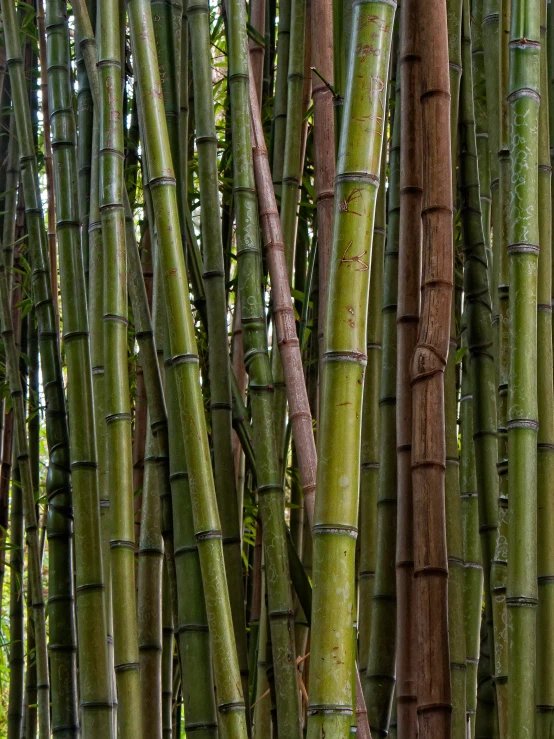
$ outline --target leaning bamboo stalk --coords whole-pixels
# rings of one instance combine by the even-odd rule
[[[262,101],[263,78],[264,66],[265,46],[260,42],[259,38],[251,37],[249,41],[249,46],[252,69],[258,101]],[[260,38],[265,38],[266,22],[266,0],[256,0],[250,4],[250,24]]]
[[[117,689],[119,696],[117,718],[120,734],[140,738],[142,733],[139,662],[135,597],[134,525],[132,470],[131,421],[127,372],[127,297],[123,165],[124,161],[123,142],[120,24],[119,6],[112,0],[105,0],[99,4],[98,56],[100,145],[99,150],[99,203],[104,249],[104,299],[103,306],[106,432],[108,480],[111,493],[111,528],[110,545],[111,577],[114,596],[113,600],[114,652]]]
[[[449,735],[451,727],[451,697],[448,631],[448,566],[445,536],[446,530],[444,494],[446,454],[444,434],[444,372],[448,356],[453,266],[453,234],[450,144],[450,88],[448,72],[448,44],[445,3],[441,0],[428,0],[420,6],[422,84],[421,88],[423,165],[423,194],[422,211],[423,253],[421,310],[416,348],[411,361],[412,407],[413,411],[412,474],[413,496],[415,601],[417,606],[416,627],[419,663],[417,685],[420,739]]]
[[[538,424],[537,379],[537,272],[539,249],[538,139],[540,95],[540,0],[513,0],[509,48],[510,67],[508,92],[510,136],[511,199],[507,249],[510,281],[510,304],[509,327],[510,335],[508,400],[509,496],[508,573],[506,599],[508,618],[508,723],[510,736],[535,736],[536,629],[537,589],[537,438]]]
[[[537,646],[536,739],[547,739],[552,730],[554,715],[554,665],[551,648],[554,625],[554,502],[552,481],[554,473],[554,402],[552,340],[552,250],[551,246],[552,208],[549,119],[548,104],[549,100],[547,58],[546,0],[541,0],[540,6],[541,18],[541,73],[540,84],[538,193],[539,211],[539,238],[540,250],[538,264],[537,307],[537,392],[540,399],[538,411],[539,430],[537,437],[537,573],[538,581]]]
[[[223,558],[221,532],[208,447],[202,397],[198,372],[198,359],[181,242],[175,180],[169,147],[163,104],[159,97],[160,81],[150,7],[145,0],[131,0],[127,5],[131,32],[131,41],[140,96],[143,108],[144,135],[149,166],[150,185],[155,215],[169,329],[170,354],[167,358],[172,364],[177,386],[180,430],[184,438],[192,502],[195,534],[197,539],[212,646],[212,655],[222,729],[240,737],[246,737],[245,707],[242,693]]]
[[[366,359],[367,313],[372,234],[380,167],[382,137],[385,131],[388,65],[396,4],[392,2],[362,2],[353,5],[352,34],[349,58],[349,70],[335,184],[335,217],[322,362],[322,393],[318,487],[313,529],[313,601],[308,728],[308,739],[320,737],[322,732],[345,737],[351,725],[355,690],[355,659],[352,631],[355,608],[355,556],[357,529],[362,395]],[[333,598],[337,606],[331,615],[328,605]],[[366,120],[374,121],[374,125],[367,127]],[[341,594],[338,602],[336,596],[338,587]],[[369,46],[378,52],[369,54]]]
[[[313,518],[316,484],[317,456],[312,425],[312,418],[307,395],[301,352],[297,334],[281,226],[271,179],[268,155],[265,143],[253,77],[250,73],[250,112],[252,128],[252,140],[254,171],[259,202],[263,237],[272,283],[273,308],[277,338],[285,378],[290,417],[299,463],[299,469],[305,509],[311,527]]]
[[[421,82],[420,28],[417,16],[417,4],[411,0],[405,0],[400,17],[400,44],[399,53],[401,140],[404,144],[400,149],[400,216],[397,327],[397,472],[398,492],[396,571],[397,595],[397,712],[398,734],[403,739],[415,739],[417,731],[417,703],[415,664],[415,614],[413,573],[414,569],[412,480],[411,475],[412,433],[412,393],[410,385],[410,361],[415,348],[420,310],[422,168],[421,108],[420,104]]]

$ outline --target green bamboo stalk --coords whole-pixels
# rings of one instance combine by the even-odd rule
[[[12,113],[10,117],[9,142],[7,156],[4,207],[4,213],[2,231],[2,257],[8,271],[8,285],[11,286],[12,276],[11,269],[13,265],[17,201],[18,197],[18,188],[20,179],[19,158],[19,146],[17,132],[17,126],[15,117]]]
[[[477,437],[475,446],[485,601],[485,618],[488,630],[487,642],[494,674],[507,674],[497,661],[507,659],[507,649],[495,643],[497,635],[503,643],[505,633],[502,628],[505,591],[505,568],[501,561],[502,551],[496,547],[503,542],[504,531],[498,537],[499,510],[498,498],[503,485],[507,484],[507,465],[502,465],[505,447],[505,388],[497,396],[497,410],[491,403],[491,394],[488,386],[478,383],[483,389],[479,395],[475,394],[473,405],[475,433],[487,427],[491,433],[487,436]],[[500,382],[500,367],[507,355],[502,353],[503,341],[500,336],[506,326],[507,291],[500,287],[501,283],[507,286],[507,277],[502,277],[502,265],[506,263],[505,254],[506,237],[502,206],[503,198],[500,182],[502,163],[498,153],[505,146],[501,142],[501,113],[506,107],[506,93],[502,76],[508,35],[504,33],[507,14],[503,12],[500,26],[500,0],[483,0],[482,30],[490,173],[490,190],[493,232],[494,236],[492,268],[489,272],[489,284],[492,308],[492,352],[497,368],[489,367],[488,374],[495,373],[497,387]],[[487,175],[484,154],[477,140],[483,231],[486,245],[490,239],[490,224],[487,220]],[[498,702],[499,729],[502,733],[505,722],[499,718],[505,715],[505,698],[506,686],[502,679],[494,685]],[[496,453],[492,436],[495,425],[498,431]],[[492,598],[493,582],[499,587],[498,597]],[[473,390],[477,390],[477,377],[473,371]],[[499,461],[497,481],[492,467]],[[475,78],[476,85],[480,85],[479,73]],[[487,459],[486,468],[479,465]],[[475,106],[479,118],[479,105]],[[476,31],[476,38],[479,45],[479,35]],[[493,558],[498,564],[492,565]]]
[[[554,402],[552,346],[552,251],[551,247],[552,207],[549,118],[549,99],[547,59],[547,31],[546,0],[540,3],[541,66],[540,75],[540,91],[538,173],[539,238],[540,250],[538,264],[537,306],[537,393],[540,400],[538,411],[539,430],[537,437],[537,567],[538,585],[537,636],[536,733],[537,739],[547,739],[554,730],[554,663],[550,635],[554,626],[554,593],[552,576],[554,563],[554,547],[552,542],[554,501],[551,482],[554,471]]]
[[[381,157],[380,184],[377,194],[372,244],[373,248],[370,269],[370,285],[368,309],[366,352],[367,358],[362,405],[359,527],[360,532],[358,577],[358,660],[362,683],[365,679],[372,626],[373,598],[376,572],[377,542],[379,527],[377,520],[380,512],[378,506],[380,475],[380,449],[381,431],[379,403],[381,387],[381,370],[383,350],[383,323],[384,257],[386,226],[386,193],[385,189],[387,158],[387,139],[386,134],[383,138],[383,149]]]
[[[267,677],[267,648],[268,624],[265,591],[265,568],[262,563],[261,576],[261,606],[259,620],[257,660],[256,664],[257,674],[255,697],[253,703],[253,739],[272,739],[272,727],[270,711],[269,685]]]
[[[57,196],[57,229],[59,241],[62,300],[64,311],[64,334],[69,383],[68,401],[71,415],[71,459],[75,497],[77,542],[77,588],[80,615],[78,625],[83,737],[105,732],[106,737],[111,735],[112,716],[110,700],[110,686],[111,680],[106,644],[105,600],[103,591],[104,577],[102,561],[99,497],[97,483],[97,464],[93,407],[93,396],[83,258],[80,246],[80,220],[75,188],[78,177],[76,149],[75,122],[69,77],[69,33],[63,3],[49,1],[47,7],[49,36],[48,41],[50,80],[50,93],[52,97],[52,126]]]
[[[282,0],[279,4],[279,16],[277,36],[277,63],[273,109],[271,155],[272,173],[275,192],[278,202],[280,198],[283,176],[283,172],[288,104],[288,79],[290,44],[291,26],[292,0]]]
[[[478,672],[477,709],[475,725],[475,739],[489,739],[493,737],[498,737],[498,713],[495,698],[494,684],[492,676],[492,661],[488,647],[488,636],[490,631],[485,612],[482,614]]]
[[[135,595],[134,538],[132,471],[131,421],[127,372],[127,296],[125,231],[123,197],[123,134],[119,7],[111,0],[105,0],[99,4],[98,63],[100,96],[99,116],[100,132],[99,161],[99,202],[104,248],[104,302],[103,306],[106,433],[108,478],[111,495],[111,526],[110,551],[112,587],[117,596],[113,598],[114,654],[118,700],[117,720],[120,734],[142,738],[142,723]]]
[[[162,626],[163,632],[162,637],[163,641],[162,664],[162,734],[164,739],[172,739],[172,690],[174,642],[174,626],[171,597],[167,567],[167,563],[164,558],[162,586]]]
[[[478,669],[483,588],[483,572],[481,546],[479,538],[478,502],[474,441],[472,381],[471,363],[468,354],[464,354],[462,365],[461,395],[460,402],[460,429],[461,443],[460,466],[460,483],[464,564],[465,568],[464,587],[464,616],[466,659],[466,718],[468,739],[475,739],[477,703]],[[467,350],[467,333],[463,325],[461,339],[462,351]]]
[[[17,450],[10,445],[9,451],[4,447],[4,451],[14,458],[13,471],[11,475],[10,545],[10,653],[9,657],[10,675],[7,722],[7,739],[20,739],[23,725],[25,677],[25,644],[24,640],[25,610],[24,581],[24,534],[25,528],[22,490],[17,458]],[[19,342],[19,324],[20,310],[17,305],[20,292],[19,287],[14,296],[14,305],[12,311],[16,341]],[[8,474],[3,458],[2,467],[2,475]],[[13,409],[11,413],[13,433]]]
[[[497,344],[498,368],[497,372],[498,460],[499,484],[496,544],[491,565],[491,582],[493,637],[489,636],[489,643],[493,642],[494,676],[498,714],[498,734],[500,739],[508,737],[508,638],[506,604],[508,541],[508,440],[507,436],[509,365],[509,322],[510,282],[507,251],[511,201],[510,184],[511,179],[510,160],[508,85],[510,25],[511,21],[511,0],[502,0],[500,21],[498,26],[499,46],[499,95],[498,180],[492,179],[493,231],[497,235],[493,242],[497,251],[493,257],[498,311]],[[487,568],[485,566],[485,586]],[[494,28],[494,15],[491,24]]]
[[[162,592],[163,540],[161,532],[161,509],[160,500],[161,476],[160,463],[156,455],[156,444],[150,424],[147,424],[145,455],[145,467],[142,500],[140,539],[139,547],[137,604],[138,608],[138,628],[142,714],[142,722],[144,734],[153,739],[162,739]]]
[[[306,0],[291,0],[290,41],[287,82],[287,110],[281,193],[280,217],[290,283],[292,278],[298,221],[298,204],[303,167],[302,154],[303,147],[301,135],[304,109],[303,103],[304,65],[306,26]]]
[[[45,615],[39,545],[37,531],[37,520],[25,420],[24,398],[19,370],[19,356],[16,348],[5,267],[2,262],[0,266],[0,318],[6,356],[6,366],[14,412],[17,456],[21,479],[23,502],[25,513],[25,527],[29,566],[29,590],[36,640],[35,653],[37,676],[37,696],[39,723],[39,739],[50,739],[49,682]],[[15,17],[10,19],[3,8],[5,27],[5,37],[8,42],[10,20],[15,21]],[[19,46],[19,37],[17,32],[14,39]],[[12,57],[8,46],[8,59]]]
[[[371,636],[368,652],[368,667],[364,694],[368,710],[369,724],[373,737],[386,736],[389,727],[396,675],[396,589],[395,566],[397,497],[396,410],[397,331],[396,326],[398,291],[398,255],[400,179],[400,99],[399,85],[394,92],[395,109],[389,160],[388,219],[384,269],[384,284],[382,304],[383,342],[379,404],[380,408],[380,438],[378,442],[378,452],[381,461],[377,505],[377,558],[371,622]],[[360,585],[360,625],[362,603]],[[378,242],[374,236],[374,249]],[[363,517],[359,522],[362,529]],[[360,572],[362,563],[360,556]]]
[[[540,95],[540,3],[536,0],[513,0],[509,49],[510,68],[509,81],[511,195],[508,237],[508,257],[510,282],[508,423],[510,524],[508,542],[509,554],[506,598],[509,636],[508,647],[508,723],[510,736],[535,736],[536,626],[537,592],[537,442],[538,420],[537,394],[537,272],[539,245],[538,138]]]
[[[166,390],[168,401],[169,441],[171,485],[173,504],[175,547],[175,561],[177,578],[178,612],[176,627],[184,676],[183,687],[183,697],[185,712],[185,730],[196,729],[202,739],[211,739],[217,737],[217,717],[212,686],[213,682],[207,614],[203,594],[202,579],[198,547],[195,534],[185,450],[182,438],[179,432],[179,417],[176,411],[177,389],[175,385],[175,372],[169,364],[166,369]],[[194,675],[193,679],[187,679],[187,675]]]
[[[203,273],[209,337],[208,352],[212,441],[214,450],[214,478],[222,531],[227,580],[244,695],[248,693],[248,670],[242,575],[241,538],[232,444],[232,415],[229,344],[228,339],[226,286],[218,186],[217,138],[213,98],[208,0],[189,0],[188,9],[194,89],[196,101],[195,118],[200,194],[201,225],[203,256]]]
[[[49,503],[48,527],[56,557],[60,581],[51,583],[51,590],[54,633],[50,629],[51,654],[54,693],[52,722],[55,730],[61,726],[77,728],[76,662],[75,657],[74,626],[71,501],[68,434],[55,309],[53,304],[49,257],[42,210],[39,181],[30,110],[14,6],[3,7],[6,46],[20,152],[21,174],[25,204],[31,258],[33,295],[37,313],[43,384],[47,407],[47,437],[49,452],[49,471],[47,481],[47,492]],[[39,670],[39,693],[47,692]],[[45,731],[49,718],[42,716],[40,731]],[[39,625],[36,630],[39,647],[42,637]]]
[[[322,393],[318,490],[314,520],[313,619],[311,646],[310,702],[308,712],[308,738],[315,739],[323,732],[343,737],[349,730],[353,708],[352,697],[355,693],[352,625],[355,597],[355,542],[357,527],[362,394],[366,357],[368,292],[373,226],[380,169],[381,145],[385,125],[388,67],[395,3],[369,1],[354,4],[348,78],[335,184],[335,222],[331,257],[326,326],[322,359]],[[328,608],[329,599],[337,600],[337,588],[341,595],[332,614]],[[375,127],[366,127],[367,119],[375,121]]]
[[[77,129],[79,133],[77,145],[79,197],[79,211],[81,222],[81,236],[86,288],[88,292],[89,282],[89,236],[91,175],[93,135],[93,101],[81,43],[81,37],[79,31],[79,24],[76,24],[75,43],[75,55],[77,70],[78,91],[77,96]]]
[[[294,639],[292,595],[289,580],[289,568],[285,532],[282,481],[272,415],[273,401],[273,386],[267,346],[266,326],[262,296],[258,286],[261,280],[261,265],[252,151],[252,141],[258,152],[263,144],[258,120],[252,118],[256,129],[253,140],[250,133],[249,94],[251,111],[255,112],[253,84],[249,87],[248,60],[244,5],[241,0],[235,0],[229,7],[229,57],[234,173],[234,196],[236,213],[238,280],[241,309],[245,365],[249,376],[259,508],[263,531],[269,618],[273,652],[280,657],[274,661],[277,719],[280,736],[293,738],[300,735],[300,710]],[[276,243],[280,242],[279,235],[273,234]],[[286,310],[283,300],[280,310]]]
[[[212,647],[212,654],[222,730],[233,736],[246,737],[245,712],[224,567],[220,526],[208,448],[201,390],[198,380],[198,360],[182,251],[175,185],[162,102],[155,92],[160,89],[159,71],[154,42],[151,11],[144,0],[132,0],[128,4],[131,39],[140,96],[143,106],[146,149],[149,164],[150,184],[155,214],[168,320],[170,353],[167,358],[174,368],[178,399],[179,425],[184,439],[192,502],[195,535],[197,539]]]
[[[485,54],[483,46],[483,12],[484,0],[473,0],[470,4],[471,16],[471,28],[473,91],[480,189],[480,203],[489,270],[491,275],[493,270],[491,240],[491,197],[490,192],[491,182],[489,136],[487,108]]]
[[[24,632],[24,605],[23,582],[24,552],[24,523],[22,491],[18,469],[15,465],[11,486],[10,537],[10,646],[9,665],[10,673],[7,724],[7,739],[20,739],[23,717],[24,673],[25,657]]]
[[[457,418],[456,353],[458,342],[458,329],[456,317],[457,302],[452,300],[450,321],[450,345],[444,379],[445,406],[446,460],[445,486],[446,496],[446,530],[449,578],[448,587],[448,624],[450,651],[450,677],[452,696],[452,739],[466,739],[466,657],[463,602],[463,593],[465,574],[463,559],[463,545],[461,519]],[[463,28],[462,15],[462,1],[450,0],[447,4],[448,20],[448,45],[450,76],[450,126],[453,181],[453,198],[455,198],[455,177],[458,148],[458,133],[461,87],[470,79],[471,51],[468,45],[469,40]],[[462,64],[465,71],[462,79]]]

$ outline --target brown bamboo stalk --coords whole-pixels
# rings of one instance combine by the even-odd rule
[[[445,498],[445,471],[446,463],[444,401],[444,374],[449,348],[453,263],[453,233],[450,144],[450,91],[446,0],[426,0],[419,4],[422,80],[421,97],[423,163],[423,199],[422,206],[423,252],[421,308],[417,344],[411,364],[412,402],[412,467],[414,546],[414,576],[418,659],[417,678],[419,739],[427,739],[451,736],[451,696],[448,630],[448,567],[446,543]]]
[[[260,208],[260,219],[272,287],[273,311],[279,349],[285,377],[289,414],[298,457],[300,477],[305,509],[310,527],[313,521],[316,482],[317,456],[312,426],[312,417],[309,405],[294,314],[278,208],[277,207],[253,75],[250,68],[250,107],[254,169]]]
[[[399,53],[401,137],[400,162],[400,206],[397,327],[397,477],[398,489],[396,571],[397,593],[397,718],[399,739],[414,739],[417,735],[415,651],[413,576],[414,571],[412,486],[411,469],[412,439],[412,403],[409,372],[410,362],[416,343],[420,306],[422,170],[420,88],[421,90],[421,68],[418,8],[417,0],[405,0],[400,17],[400,49]]]

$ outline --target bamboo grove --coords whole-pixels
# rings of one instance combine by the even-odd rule
[[[76,0],[0,0],[0,736],[15,739],[330,739],[553,739],[554,729],[554,300],[552,160],[554,156],[554,16],[550,0]]]

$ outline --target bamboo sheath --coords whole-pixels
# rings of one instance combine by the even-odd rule
[[[170,360],[174,370],[178,395],[179,420],[185,444],[195,531],[198,546],[210,632],[221,729],[229,736],[246,737],[245,712],[224,567],[220,525],[211,468],[198,374],[198,359],[186,282],[184,259],[182,252],[176,191],[162,100],[155,92],[161,89],[150,8],[144,0],[132,0],[127,4],[138,85],[144,112],[144,131],[149,168],[152,198],[155,215],[169,331]]]
[[[451,728],[451,694],[448,635],[447,590],[448,568],[445,536],[446,530],[444,495],[446,455],[444,433],[444,370],[447,362],[452,291],[452,246],[453,242],[450,143],[450,89],[448,71],[448,44],[446,22],[446,7],[442,0],[428,0],[420,6],[422,79],[421,86],[423,168],[422,232],[423,236],[421,310],[416,348],[411,361],[410,374],[412,389],[412,464],[414,547],[414,580],[418,659],[417,683],[419,738],[449,736]]]
[[[397,470],[398,492],[396,570],[397,600],[397,718],[399,739],[415,739],[417,731],[415,653],[415,613],[413,575],[414,562],[413,539],[413,497],[411,471],[412,439],[412,393],[410,385],[410,361],[415,348],[420,310],[422,171],[421,107],[419,101],[421,90],[421,64],[419,28],[417,20],[417,5],[411,0],[405,0],[400,17],[399,63],[401,139],[404,144],[400,150],[400,205],[397,328]]]
[[[388,65],[395,8],[395,3],[361,2],[354,5],[352,26],[354,35],[350,48],[350,70],[340,142],[335,190],[335,218],[322,368],[322,394],[318,487],[313,530],[313,622],[311,646],[310,693],[308,712],[308,738],[313,739],[323,732],[344,737],[350,728],[355,693],[352,627],[355,598],[354,565],[357,529],[362,395],[366,356],[369,267],[376,195],[379,181],[381,143],[384,132]],[[331,617],[327,605],[338,591],[342,595]],[[338,435],[342,444],[335,444]]]

